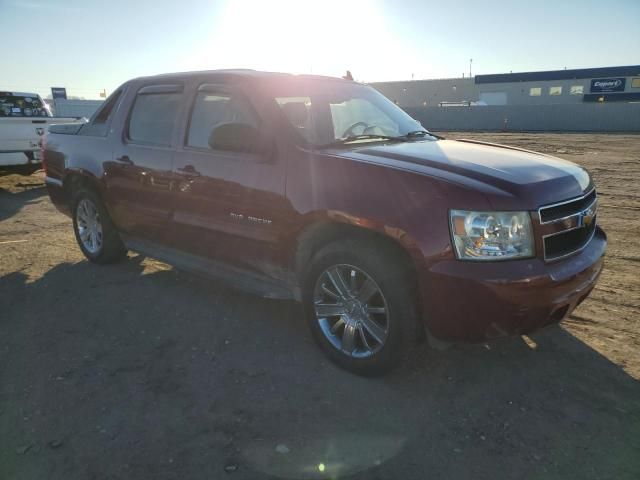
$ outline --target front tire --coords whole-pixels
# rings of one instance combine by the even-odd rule
[[[124,257],[127,251],[100,197],[91,190],[82,188],[75,194],[73,202],[73,226],[77,242],[85,257],[91,262],[99,264],[107,264],[116,262]]]
[[[368,376],[383,374],[396,367],[401,360],[408,355],[416,340],[419,318],[414,285],[409,266],[398,254],[387,247],[373,242],[348,240],[334,243],[322,249],[314,255],[303,282],[303,300],[306,318],[314,338],[318,344],[331,360],[339,366],[356,374]]]
[[[7,168],[14,173],[23,176],[30,176],[37,171],[42,169],[41,164],[27,163],[29,164],[15,165]]]

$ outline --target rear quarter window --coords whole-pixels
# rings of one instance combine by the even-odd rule
[[[122,89],[114,93],[106,100],[104,104],[96,113],[91,123],[95,125],[108,123],[108,122],[112,117],[113,112],[115,111],[119,101],[122,95]]]
[[[109,126],[121,99],[122,98],[123,90],[119,90],[114,92],[96,112],[89,123],[85,124],[78,133],[78,135],[91,136],[98,136],[107,137]]]

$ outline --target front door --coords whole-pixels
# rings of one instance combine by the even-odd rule
[[[248,269],[272,275],[277,255],[277,243],[286,228],[287,203],[284,193],[285,179],[284,164],[275,153],[256,153],[212,149],[209,144],[209,136],[215,127],[224,123],[243,123],[261,129],[261,121],[247,98],[229,86],[215,85],[201,85],[195,93],[183,145],[176,150],[173,173],[176,179],[174,190],[174,209],[170,231],[171,238],[177,246],[192,253]]]
[[[120,230],[132,236],[161,243],[164,231],[167,227],[171,208],[172,169],[173,155],[173,138],[181,104],[182,87],[177,85],[163,85],[159,86],[146,86],[138,91],[126,124],[123,137],[115,141],[114,158],[105,168],[105,177],[112,217]]]

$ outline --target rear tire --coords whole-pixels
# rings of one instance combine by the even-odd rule
[[[72,213],[74,231],[79,247],[88,260],[97,264],[108,264],[117,262],[126,256],[127,251],[101,199],[94,191],[82,187],[74,194]]]
[[[323,248],[313,256],[303,280],[303,302],[306,318],[314,338],[320,347],[335,364],[358,375],[373,376],[384,374],[397,366],[402,359],[408,356],[416,342],[419,325],[419,319],[415,288],[410,268],[397,253],[385,245],[367,241],[347,240],[333,243]]]

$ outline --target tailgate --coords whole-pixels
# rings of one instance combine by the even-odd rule
[[[50,118],[22,118],[10,117],[0,119],[0,152],[17,152],[34,151],[39,149],[39,145],[40,137],[45,134]]]
[[[40,150],[40,141],[42,136],[46,133],[48,129],[55,129],[57,133],[75,134],[86,121],[80,118],[52,117],[41,118],[17,117],[10,117],[8,118],[0,118],[0,153],[36,151]]]

